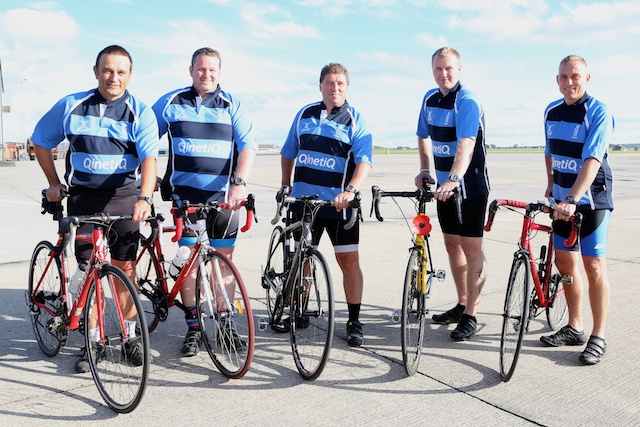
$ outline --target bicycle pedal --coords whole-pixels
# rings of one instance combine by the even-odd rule
[[[258,330],[262,332],[266,331],[270,323],[268,318],[259,318],[258,321]]]
[[[401,319],[401,309],[395,309],[392,311],[391,318],[392,322],[395,323],[400,323]]]
[[[446,277],[446,272],[443,270],[438,270],[436,273],[436,277],[438,281],[444,281]]]

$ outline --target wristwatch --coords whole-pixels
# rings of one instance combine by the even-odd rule
[[[138,196],[137,199],[138,201],[142,200],[146,202],[151,206],[153,206],[153,201],[152,197]]]
[[[449,176],[448,179],[453,182],[460,182],[460,177],[458,175],[454,174],[453,174]]]
[[[246,182],[241,178],[236,177],[236,178],[233,179],[232,182],[233,185],[241,185],[246,186]]]
[[[357,193],[357,189],[351,185],[347,185],[344,191],[355,193]]]
[[[577,205],[577,202],[573,196],[567,196],[565,199],[565,201],[571,204]]]

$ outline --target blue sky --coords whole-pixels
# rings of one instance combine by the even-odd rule
[[[244,101],[251,114],[259,144],[282,144],[297,109],[319,99],[318,72],[328,62],[341,62],[349,68],[351,80],[348,102],[363,113],[374,135],[374,144],[390,147],[416,145],[416,124],[422,96],[434,85],[429,57],[439,46],[453,46],[462,54],[462,82],[477,93],[486,110],[487,142],[501,146],[543,144],[542,114],[547,104],[560,97],[555,80],[559,60],[569,54],[578,54],[586,58],[592,77],[587,92],[608,104],[616,117],[615,143],[640,142],[640,108],[633,104],[640,93],[640,1],[499,0],[337,0],[266,1],[226,0],[78,0],[31,2],[23,0],[3,0],[0,6],[0,54],[4,83],[3,105],[11,105],[11,113],[3,115],[5,141],[22,141],[30,134],[38,119],[63,95],[96,87],[92,69],[97,52],[109,44],[121,44],[132,53],[134,75],[129,87],[130,92],[151,106],[165,92],[191,84],[188,68],[192,52],[206,45],[222,52],[222,87]]]

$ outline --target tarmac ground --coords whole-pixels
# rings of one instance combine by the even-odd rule
[[[419,371],[411,378],[404,371],[400,346],[400,325],[392,320],[392,310],[399,309],[410,235],[404,216],[410,220],[415,212],[408,200],[385,200],[382,206],[383,223],[369,216],[372,184],[386,190],[410,190],[419,165],[415,155],[390,154],[374,156],[374,168],[363,190],[364,221],[361,225],[360,257],[366,285],[361,314],[366,340],[361,348],[350,348],[346,342],[347,311],[340,272],[327,237],[319,244],[332,272],[336,301],[336,327],[329,363],[317,381],[307,382],[296,371],[287,334],[281,335],[270,330],[256,331],[256,346],[250,370],[241,380],[228,380],[217,371],[204,348],[195,358],[181,358],[180,349],[186,329],[181,311],[175,308],[150,336],[154,359],[145,396],[136,410],[129,414],[116,414],[102,402],[90,374],[74,374],[74,364],[83,343],[79,333],[71,333],[68,343],[55,358],[46,357],[36,344],[25,304],[29,257],[38,240],[55,240],[56,225],[49,216],[40,216],[40,192],[47,184],[36,162],[2,163],[0,177],[0,425],[54,426],[61,425],[209,425],[213,424],[266,426],[299,423],[310,426],[341,425],[502,425],[517,426],[640,425],[640,366],[638,360],[640,335],[631,333],[638,303],[639,252],[640,154],[615,152],[610,158],[615,180],[613,210],[609,238],[608,273],[611,285],[611,300],[607,331],[608,352],[600,364],[586,368],[577,359],[583,347],[546,348],[538,341],[541,335],[551,333],[543,314],[532,321],[512,380],[501,383],[499,372],[501,316],[508,273],[521,228],[522,216],[505,210],[499,211],[492,231],[484,234],[488,273],[479,311],[477,332],[468,342],[452,342],[448,335],[454,326],[428,324]],[[258,223],[238,238],[234,260],[251,295],[255,318],[266,317],[264,291],[260,285],[261,264],[265,261],[280,174],[278,155],[258,155],[248,190],[256,195]],[[542,199],[546,184],[543,153],[496,153],[489,153],[489,171],[492,187],[491,197],[535,201]],[[456,304],[456,295],[433,204],[426,208],[434,223],[431,239],[434,264],[448,273],[444,281],[434,284],[428,306],[432,313],[440,313]],[[587,334],[593,325],[586,291],[583,309]],[[165,252],[170,260],[177,247],[166,238]],[[155,197],[158,211],[168,213],[170,205]],[[159,174],[164,172],[166,157],[159,158]],[[56,162],[62,176],[64,160]]]

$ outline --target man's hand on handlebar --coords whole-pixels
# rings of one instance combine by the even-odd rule
[[[67,192],[67,186],[61,183],[56,183],[50,185],[46,192],[46,197],[49,202],[57,202],[63,199],[62,191]]]
[[[334,206],[338,212],[345,208],[349,207],[351,201],[355,199],[356,193],[349,191],[344,191],[338,195],[333,199]]]
[[[243,206],[242,203],[247,197],[246,186],[244,185],[230,185],[229,196],[227,205],[227,209],[234,210],[238,210]]]
[[[455,182],[448,180],[441,185],[437,188],[434,194],[436,200],[444,202],[454,195],[454,190],[460,186],[459,182]]]
[[[283,198],[290,196],[291,194],[291,187],[288,185],[283,185],[280,189],[276,194],[276,200],[279,204],[280,203],[285,199]]]
[[[428,184],[435,184],[435,179],[431,176],[430,171],[424,169],[419,172],[419,173],[415,178],[415,184],[417,188],[423,188],[423,180],[426,180]]]

